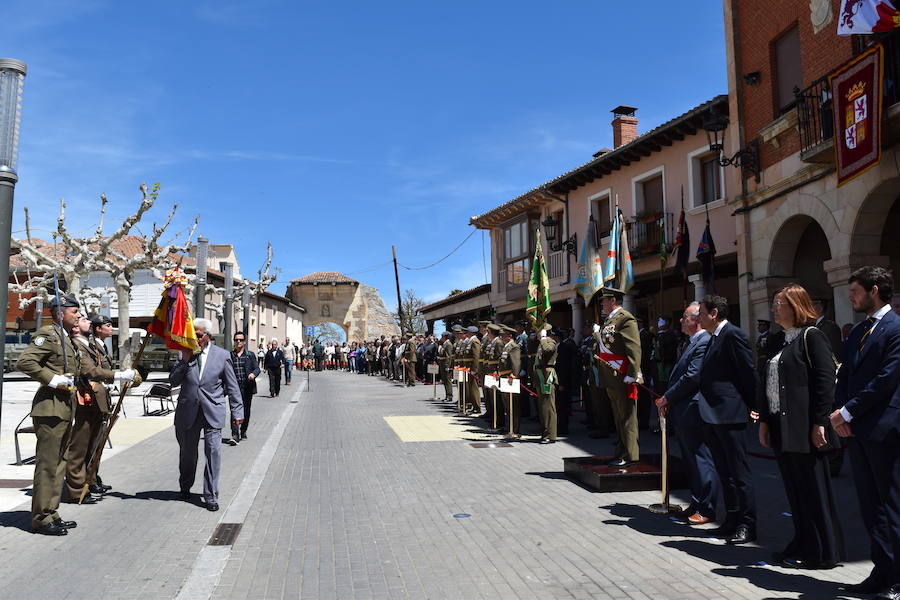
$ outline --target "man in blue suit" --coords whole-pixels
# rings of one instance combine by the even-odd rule
[[[756,537],[756,520],[755,499],[746,446],[746,430],[750,413],[755,401],[756,379],[753,356],[748,336],[740,329],[728,321],[728,302],[724,297],[713,295],[704,298],[700,303],[699,315],[702,327],[711,334],[700,375],[700,395],[697,400],[700,416],[704,424],[704,436],[712,454],[719,479],[723,487],[726,515],[724,523],[714,531],[714,535],[724,537],[729,544],[740,544],[754,541]]]
[[[890,302],[893,291],[893,281],[890,271],[881,267],[864,267],[855,271],[849,279],[849,297],[853,310],[866,313],[867,319],[854,327],[843,347],[843,361],[839,371],[835,398],[838,409],[831,414],[831,422],[839,435],[850,438],[849,447],[862,518],[870,537],[870,552],[874,566],[869,576],[861,583],[844,587],[849,591],[864,593],[877,593],[877,598],[900,600],[900,317],[891,311]]]
[[[657,402],[660,412],[668,418],[668,422],[674,429],[689,479],[691,492],[691,503],[681,516],[694,526],[711,522],[716,516],[715,504],[718,492],[718,481],[711,453],[704,439],[703,426],[699,411],[698,400],[700,385],[700,372],[711,335],[701,327],[699,314],[700,306],[697,301],[685,308],[681,321],[682,332],[689,337],[689,342],[673,367],[666,392]]]

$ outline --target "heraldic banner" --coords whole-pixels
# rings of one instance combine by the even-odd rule
[[[834,102],[834,127],[838,185],[842,185],[879,163],[881,158],[882,85],[883,75],[883,47],[879,44],[854,59],[829,76],[829,82]]]

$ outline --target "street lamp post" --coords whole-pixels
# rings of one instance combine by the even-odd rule
[[[14,59],[0,59],[0,269],[4,270],[0,282],[0,296],[2,300],[4,319],[3,335],[0,339],[0,354],[5,362],[6,319],[8,306],[9,261],[12,227],[14,189],[18,178],[15,170],[17,161],[20,125],[22,90],[27,69],[25,63]],[[2,378],[0,378],[0,416],[2,416]]]

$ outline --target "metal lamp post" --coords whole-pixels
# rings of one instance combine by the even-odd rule
[[[18,156],[22,92],[27,69],[25,64],[17,59],[0,59],[0,269],[4,270],[0,283],[0,296],[2,300],[4,319],[3,335],[0,339],[0,354],[5,358],[6,318],[8,307],[9,257],[11,244],[14,189],[18,178],[15,170]],[[0,378],[0,415],[2,415],[2,378]]]

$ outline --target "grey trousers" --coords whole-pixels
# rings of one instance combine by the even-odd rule
[[[208,426],[201,410],[198,410],[198,418],[190,428],[175,428],[176,438],[179,444],[179,482],[181,491],[189,491],[195,480],[196,469],[198,460],[198,447],[200,432],[203,431],[204,437],[205,466],[204,473],[203,498],[207,502],[218,502],[218,484],[220,465],[221,430]]]

